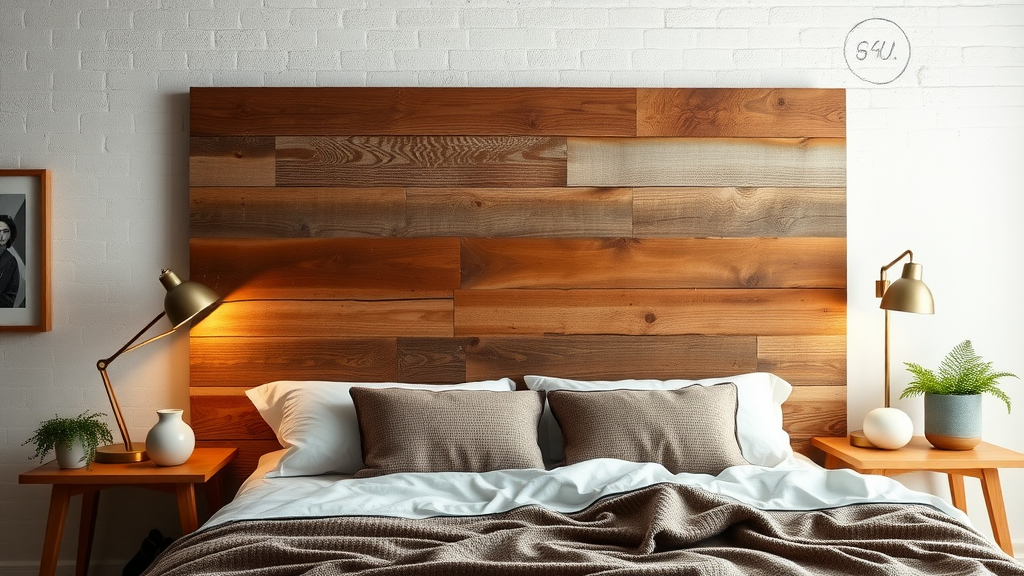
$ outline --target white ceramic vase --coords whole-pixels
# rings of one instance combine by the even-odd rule
[[[69,447],[59,442],[55,445],[54,450],[59,468],[64,469],[76,469],[85,467],[86,463],[86,449],[81,439],[75,439]]]
[[[162,409],[157,411],[158,421],[150,430],[146,439],[146,451],[150,459],[156,464],[162,466],[174,466],[184,463],[193,452],[195,445],[195,436],[191,427],[182,420],[183,409]]]
[[[863,425],[863,431],[868,440],[877,448],[890,450],[894,450],[904,447],[913,437],[913,422],[905,412],[894,408],[878,408],[871,411],[866,415]]]

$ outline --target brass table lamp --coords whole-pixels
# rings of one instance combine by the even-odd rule
[[[114,416],[124,444],[112,444],[96,448],[95,463],[115,463],[138,462],[148,460],[144,442],[132,442],[128,430],[107,373],[107,369],[112,362],[122,354],[143,346],[170,334],[191,321],[191,325],[198,323],[214,310],[220,302],[219,296],[209,288],[199,283],[190,281],[182,282],[175,273],[169,270],[162,270],[159,280],[167,291],[164,302],[164,310],[151,321],[137,334],[109,358],[98,360],[97,366],[104,383]],[[173,327],[166,332],[137,344],[134,344],[166,314]]]
[[[890,311],[896,311],[926,314],[934,314],[934,301],[931,292],[922,280],[923,266],[913,262],[913,254],[911,250],[906,250],[894,260],[881,268],[880,279],[876,281],[876,297],[881,299],[880,308],[885,311],[884,362],[884,407],[888,410],[897,410],[890,408],[890,340],[889,317]],[[908,255],[910,260],[904,265],[901,278],[890,285],[886,277],[886,271]],[[863,431],[850,432],[850,445],[862,447],[877,447],[866,436]],[[900,412],[908,421],[909,417]]]

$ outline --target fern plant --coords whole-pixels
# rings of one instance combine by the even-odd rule
[[[112,443],[113,439],[109,428],[105,422],[98,419],[106,414],[100,413],[90,413],[86,411],[74,418],[60,417],[56,416],[41,423],[34,435],[21,445],[35,443],[35,455],[29,459],[37,458],[42,462],[46,455],[58,446],[69,448],[76,440],[80,440],[85,448],[85,455],[86,467],[90,468],[94,458],[95,452],[101,441],[107,443]]]
[[[1006,377],[1018,378],[1014,373],[993,371],[991,362],[986,362],[976,353],[970,340],[965,340],[953,348],[944,358],[940,364],[937,373],[914,363],[905,363],[907,370],[913,374],[914,379],[901,394],[902,399],[927,393],[945,395],[971,395],[989,393],[1004,402],[1009,414],[1011,407],[1010,397],[999,386],[998,379]]]

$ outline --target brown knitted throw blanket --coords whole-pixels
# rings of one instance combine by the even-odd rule
[[[479,517],[442,517],[420,520],[373,517],[338,517],[234,522],[205,529],[178,540],[156,560],[147,576],[188,576],[239,574],[250,576],[319,575],[549,575],[566,576],[590,574],[739,575],[977,575],[1024,576],[1024,566],[1001,552],[976,532],[940,512],[923,505],[867,504],[813,512],[767,512],[691,487],[661,484],[600,500],[580,513],[563,514],[532,505],[505,513]]]

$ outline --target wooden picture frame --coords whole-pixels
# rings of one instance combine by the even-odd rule
[[[51,242],[49,226],[51,217],[50,201],[51,173],[45,169],[2,169],[0,173],[0,217],[12,232],[4,240],[0,252],[0,331],[25,332],[44,332],[52,329],[52,312],[50,274],[51,268],[50,252]]]

